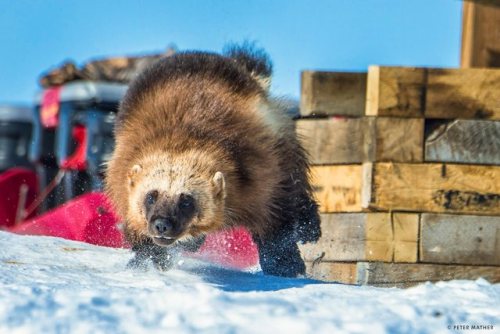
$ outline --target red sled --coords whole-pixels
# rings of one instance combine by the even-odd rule
[[[53,236],[108,247],[128,247],[119,225],[119,219],[114,213],[105,195],[101,193],[88,193],[76,198],[57,208],[42,215],[21,223],[7,230],[20,234]],[[236,228],[208,235],[205,242],[197,253],[191,255],[195,258],[200,258],[229,268],[242,269],[258,265],[258,254],[257,249],[248,231],[243,228]]]
[[[125,247],[126,245],[123,238],[123,234],[119,229],[117,224],[118,220],[105,197],[102,193],[88,193],[74,199],[55,209],[29,220],[23,222],[8,230],[12,232],[20,234],[39,235],[59,237],[66,239],[85,242],[96,245],[111,247]]]
[[[14,226],[21,213],[17,208],[29,206],[34,200],[37,192],[37,177],[34,171],[23,168],[12,168],[0,174],[0,228],[4,227],[8,228]]]

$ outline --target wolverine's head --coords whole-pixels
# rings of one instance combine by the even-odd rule
[[[179,240],[183,241],[219,228],[222,224],[225,194],[225,181],[223,173],[219,171],[211,171],[193,152],[182,156],[171,158],[155,155],[143,160],[131,168],[128,174],[129,204],[129,216],[133,217],[133,224],[140,225],[134,227],[148,236],[157,244],[161,246],[168,246]]]

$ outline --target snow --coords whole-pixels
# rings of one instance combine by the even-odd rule
[[[289,279],[265,276],[258,272],[238,272],[190,259],[183,260],[177,268],[167,272],[159,272],[151,268],[145,271],[126,269],[126,264],[132,255],[128,250],[99,247],[87,244],[49,237],[21,236],[0,231],[0,333],[276,333],[500,333],[500,284],[491,284],[484,280],[429,283],[407,289],[363,287],[321,282],[308,279]],[[478,331],[461,329],[472,325],[493,326],[493,328]]]

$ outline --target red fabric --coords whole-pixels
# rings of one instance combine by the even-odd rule
[[[59,120],[59,110],[60,100],[61,86],[58,86],[47,89],[43,92],[42,101],[40,112],[40,119],[43,127],[48,128],[53,128],[57,127]]]
[[[54,236],[109,247],[128,247],[123,237],[121,230],[117,227],[118,217],[112,212],[110,204],[103,193],[90,193],[79,197],[58,208],[17,226],[9,231],[22,234]],[[199,251],[191,256],[219,264],[228,267],[241,269],[256,265],[258,261],[258,255],[257,248],[247,230],[242,227],[208,235],[206,241]]]
[[[259,261],[258,250],[248,230],[242,227],[238,227],[230,230],[213,233],[208,235],[205,242],[195,256],[212,262],[221,264],[227,267],[242,269],[257,265]]]
[[[0,228],[14,226],[19,200],[20,191],[22,184],[26,184],[28,186],[28,190],[25,207],[24,209],[32,203],[37,193],[37,178],[35,172],[22,168],[14,168],[0,174]]]
[[[10,229],[11,232],[22,234],[54,236],[72,240],[81,241],[97,245],[112,247],[124,247],[125,244],[122,233],[117,227],[118,217],[112,212],[111,207],[104,195],[100,193],[89,193],[72,200],[62,206]]]
[[[72,135],[77,144],[74,153],[63,161],[61,165],[61,169],[77,170],[82,171],[86,169],[87,165],[86,157],[87,145],[87,132],[86,128],[82,125],[76,125],[72,131]]]

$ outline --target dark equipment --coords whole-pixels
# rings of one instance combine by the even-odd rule
[[[21,167],[33,169],[33,165],[29,162],[28,155],[31,141],[33,124],[33,112],[31,108],[6,106],[0,106],[0,173],[14,167]]]
[[[32,161],[36,164],[40,182],[39,189],[45,189],[50,186],[50,181],[59,178],[63,179],[46,198],[41,205],[41,212],[51,209],[87,192],[102,190],[103,163],[109,159],[114,147],[113,128],[119,103],[128,86],[122,84],[82,81],[73,81],[62,86],[46,89],[36,98],[35,116],[35,131],[34,142],[30,156]]]

